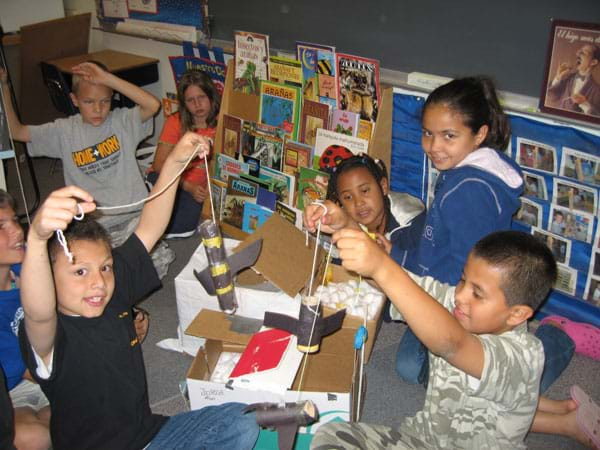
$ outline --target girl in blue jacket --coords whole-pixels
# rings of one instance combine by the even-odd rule
[[[499,103],[492,80],[485,77],[470,77],[454,80],[437,88],[428,97],[422,110],[422,147],[434,167],[440,172],[436,181],[434,199],[428,211],[420,242],[413,251],[409,251],[404,267],[419,275],[431,277],[454,286],[459,282],[469,251],[478,240],[494,231],[510,229],[512,217],[520,205],[519,199],[524,187],[521,171],[517,164],[503,153],[510,141],[510,124]],[[570,362],[574,348],[573,343],[565,333],[553,326],[542,326],[537,334],[544,344],[547,362],[541,385],[544,391]],[[396,366],[398,374],[408,382],[424,383],[427,375],[427,350],[408,328],[398,348]]]

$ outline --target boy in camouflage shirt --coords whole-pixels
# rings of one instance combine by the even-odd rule
[[[542,398],[538,407],[539,384],[544,362],[543,348],[539,340],[527,331],[527,322],[545,298],[553,284],[557,273],[556,264],[549,249],[530,235],[513,231],[496,232],[482,239],[471,250],[460,281],[456,287],[440,283],[430,277],[419,277],[404,271],[363,232],[346,229],[333,234],[345,268],[374,279],[393,303],[392,317],[404,319],[429,350],[429,381],[424,407],[413,417],[405,419],[399,429],[359,423],[328,424],[321,427],[313,439],[311,449],[318,450],[355,448],[366,449],[525,449],[524,439],[528,431],[557,432],[573,437],[584,443],[590,443],[575,422],[576,406],[571,399],[561,402]]]

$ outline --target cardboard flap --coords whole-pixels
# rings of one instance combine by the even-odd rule
[[[232,318],[224,313],[219,311],[214,311],[206,309],[202,309],[196,317],[190,324],[185,331],[186,334],[194,336],[226,342],[246,345],[250,340],[253,334],[243,334],[232,331]]]
[[[306,285],[310,279],[314,252],[315,240],[309,238],[309,247],[305,245],[305,235],[289,222],[277,214],[273,214],[261,227],[243,241],[234,251],[239,251],[259,239],[263,238],[263,245],[257,260],[253,267],[268,280],[279,288],[292,298],[296,296]],[[319,248],[317,259],[318,263],[326,255],[322,248]]]

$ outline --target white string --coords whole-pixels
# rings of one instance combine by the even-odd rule
[[[62,247],[65,254],[69,262],[69,263],[73,263],[73,259],[74,259],[73,255],[70,251],[62,230],[56,230],[57,239],[59,243]],[[81,221],[84,217],[84,212],[82,206],[78,203],[76,203],[79,213],[72,218],[79,221]]]
[[[159,191],[148,197],[136,202],[124,205],[104,207],[97,207],[96,210],[109,210],[125,208],[139,205],[149,201],[157,197],[163,193],[174,183],[187,167],[190,162],[195,156],[202,143],[203,142],[199,142],[194,150],[190,155],[185,163],[175,176]],[[68,247],[68,245],[62,230],[56,230],[57,239],[59,243],[63,248],[64,252],[70,263],[73,263],[73,256]],[[73,217],[74,219],[79,221],[83,219],[85,215],[80,203],[76,203],[79,213]],[[206,164],[206,154],[204,157]]]
[[[357,400],[357,420],[361,419],[360,418],[361,404],[363,377],[364,367],[365,349],[365,345],[366,341],[363,341],[361,348],[361,355],[359,373],[359,378]],[[366,331],[367,327],[367,319],[369,304],[365,303],[365,308],[363,318],[363,325]],[[359,278],[358,285],[356,293],[355,303],[357,302],[360,294],[360,286],[362,282],[362,275],[359,274]]]
[[[135,202],[128,204],[113,206],[96,207],[96,210],[111,210],[127,208],[134,207],[149,201],[157,197],[166,191],[178,178],[186,169],[191,160],[196,156],[196,152],[202,144],[200,141],[185,163],[175,176],[159,191],[155,193],[150,196]],[[206,155],[204,158],[206,159]]]
[[[308,350],[311,346],[321,301],[321,295],[324,290],[318,290],[316,295],[317,303],[314,310],[309,307],[309,309],[314,315],[308,342],[307,349],[304,353],[302,367],[298,387],[298,401],[302,400],[301,399],[303,380],[309,354]],[[331,244],[328,251],[325,268],[321,285],[324,286],[328,271],[333,245]],[[313,260],[313,266],[311,274],[311,284],[309,287],[309,292],[312,285],[313,277],[312,275],[315,271],[316,259],[316,255],[318,251],[318,239],[315,243],[315,257]],[[317,237],[320,233],[321,221],[318,223],[317,230]],[[322,206],[326,209],[325,205]]]
[[[320,240],[321,220],[319,220],[316,237],[315,250],[313,257],[312,269],[311,274],[309,286],[308,295],[310,297],[312,293],[312,288],[314,280],[314,275],[316,266],[316,262],[318,251],[318,247]],[[328,210],[326,206],[322,202],[316,201],[312,203],[321,207],[325,209],[325,215],[327,214]],[[331,253],[331,248],[332,244],[331,243],[329,254]],[[306,235],[308,237],[308,231]],[[307,245],[308,247],[308,240]]]
[[[31,226],[31,220],[29,214],[29,208],[25,194],[21,175],[16,153],[15,144],[9,126],[7,126],[9,137],[9,141],[11,146],[14,153],[14,157],[15,167],[21,195],[25,209],[25,212],[28,224]],[[2,83],[0,83],[0,93],[2,100],[4,97],[4,91],[3,93]],[[9,101],[13,101],[10,95],[8,95]],[[5,111],[7,106],[4,106]]]
[[[209,198],[211,209],[212,220],[216,225],[217,221],[216,223],[215,211],[213,202],[211,185],[210,181],[210,177],[207,157],[206,159],[206,155],[204,158],[205,162],[205,168],[208,188]]]

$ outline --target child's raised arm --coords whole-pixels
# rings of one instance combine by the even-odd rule
[[[345,268],[371,278],[378,284],[401,314],[415,334],[431,352],[440,356],[456,367],[477,378],[481,377],[484,361],[483,348],[478,338],[464,329],[451,313],[413,281],[407,273],[382,249],[369,237],[364,232],[350,229],[342,229],[332,236],[339,250],[342,263]]]
[[[164,232],[170,219],[181,170],[186,166],[193,154],[197,154],[202,158],[210,153],[210,140],[193,132],[187,132],[180,140],[166,159],[157,181],[150,193],[150,197],[169,186],[164,192],[146,203],[142,211],[140,222],[135,232],[138,237],[144,244],[149,252]]]
[[[85,62],[72,67],[72,72],[87,81],[104,85],[118,92],[127,97],[140,106],[140,113],[142,121],[146,121],[154,116],[160,108],[160,102],[156,97],[145,90],[110,73],[104,70],[94,63],[89,62]]]
[[[29,231],[27,241],[27,248],[22,266],[21,277],[21,300],[25,315],[25,325],[29,341],[38,355],[46,361],[53,347],[56,328],[56,301],[55,288],[47,246],[48,241],[56,229],[64,230],[72,220],[74,216],[80,213],[76,203],[79,203],[83,212],[88,213],[95,209],[92,196],[84,190],[74,186],[67,186],[52,193],[42,205],[36,215]]]
[[[0,67],[0,81],[3,99],[8,123],[11,133],[13,139],[23,142],[29,142],[30,140],[29,127],[21,123],[14,109],[8,83],[8,74],[6,70]]]
[[[329,200],[318,203],[314,203],[308,204],[304,210],[303,219],[304,227],[311,233],[316,231],[319,221],[322,223],[321,231],[330,234],[340,229],[347,227],[360,229],[358,225],[346,212],[346,211],[337,204]]]

